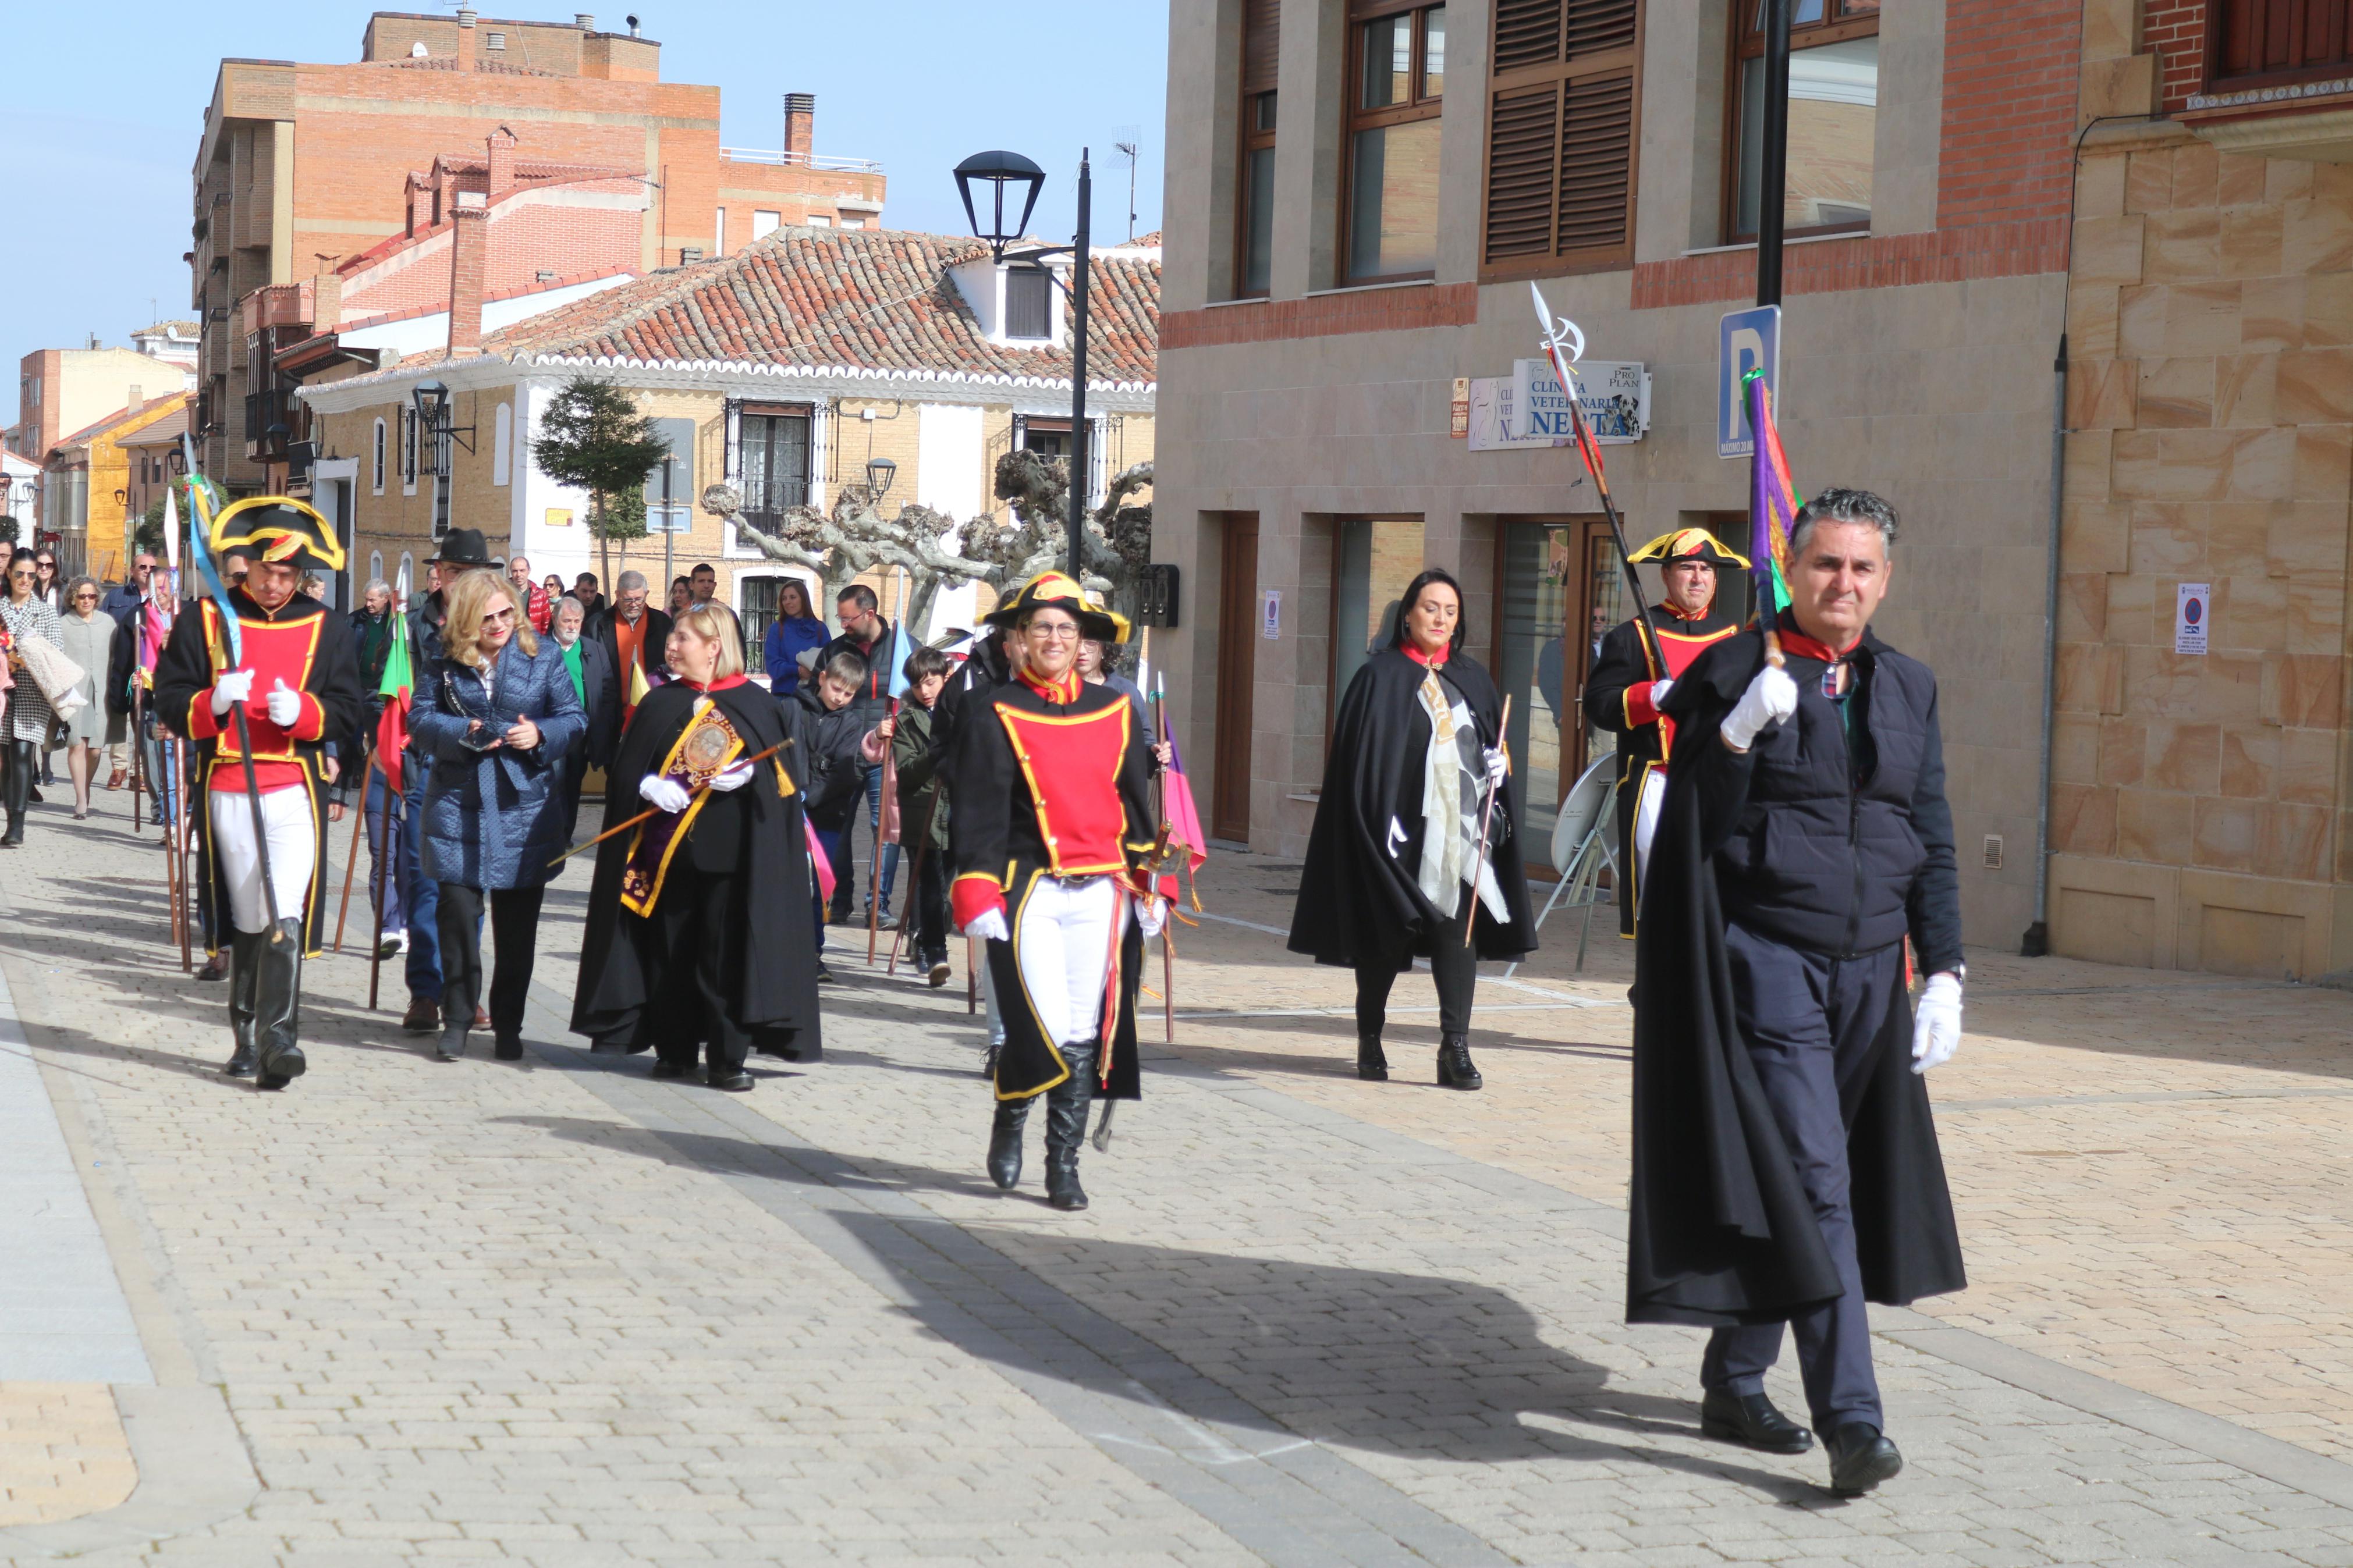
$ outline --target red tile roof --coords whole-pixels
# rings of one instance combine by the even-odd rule
[[[903,231],[786,227],[725,258],[658,273],[507,328],[486,340],[486,351],[517,357],[749,363],[822,369],[830,367],[1069,380],[1072,362],[1067,348],[999,345],[987,341],[948,269],[988,254],[972,239]],[[1155,382],[1160,267],[1137,257],[1094,258],[1090,301],[1089,381],[1142,384]]]

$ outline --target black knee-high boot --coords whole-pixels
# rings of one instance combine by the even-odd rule
[[[6,820],[5,836],[0,836],[0,847],[21,847],[24,841],[24,819],[32,791],[37,743],[28,741],[8,740],[0,743],[5,752],[5,779],[0,779],[0,809],[5,809]]]
[[[259,1087],[267,1089],[281,1089],[306,1071],[307,1062],[299,1045],[299,1008],[304,928],[301,919],[280,920],[273,932],[253,939],[261,944],[256,1023],[256,1047],[259,1068]]]
[[[257,999],[260,966],[260,950],[268,941],[266,933],[231,932],[229,1001],[234,1046],[232,1058],[223,1069],[226,1076],[236,1078],[252,1077],[257,1071],[256,1034]]]
[[[987,1162],[987,1172],[995,1184],[1001,1190],[1009,1190],[1018,1184],[1023,1156],[1022,1140],[1032,1100],[1024,1099],[997,1101]]]
[[[1088,1207],[1088,1199],[1078,1179],[1079,1151],[1086,1131],[1087,1115],[1095,1087],[1094,1071],[1099,1047],[1094,1040],[1063,1045],[1062,1054],[1071,1070],[1069,1078],[1048,1092],[1048,1115],[1046,1179],[1050,1204],[1058,1210],[1075,1211]]]

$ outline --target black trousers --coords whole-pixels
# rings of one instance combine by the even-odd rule
[[[1430,961],[1440,1005],[1440,1026],[1442,1035],[1468,1034],[1475,986],[1477,956],[1474,949],[1465,944],[1463,915],[1459,914],[1439,931]],[[1398,971],[1378,958],[1356,965],[1356,1023],[1359,1035],[1378,1036],[1384,1028],[1388,1001]]]
[[[470,1018],[483,994],[480,933],[486,896],[497,958],[487,1003],[496,1040],[518,1041],[535,960],[536,938],[544,887],[485,891],[460,884],[440,882],[435,916],[443,980],[443,1015],[446,1027],[455,1027]]]
[[[1873,1068],[1878,1034],[1902,981],[1901,944],[1843,961],[1789,948],[1727,921],[1725,936],[1739,1028],[1842,1282],[1841,1297],[1790,1319],[1813,1426],[1825,1438],[1849,1421],[1885,1426],[1873,1367],[1852,1205],[1843,1093]],[[1703,1361],[1702,1385],[1744,1394],[1760,1392],[1784,1338],[1781,1322],[1715,1329]]]
[[[944,958],[948,948],[950,910],[947,856],[935,845],[925,843],[907,851],[912,855],[919,855],[922,862],[913,889],[913,897],[906,901],[904,915],[909,950],[920,963]]]
[[[734,874],[704,872],[674,860],[652,917],[670,963],[655,1050],[660,1060],[691,1068],[705,1043],[709,1068],[723,1074],[742,1070],[748,1058],[752,1038],[732,1014],[729,961],[738,945],[729,935],[739,931],[746,918],[743,879]]]

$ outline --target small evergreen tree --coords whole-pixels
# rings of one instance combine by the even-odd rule
[[[669,455],[669,447],[627,391],[609,382],[585,375],[573,378],[554,396],[541,420],[540,434],[531,446],[539,470],[558,481],[587,490],[592,498],[591,529],[598,542],[600,563],[607,587],[613,583],[608,541],[643,538],[647,531],[643,489],[648,472]]]
[[[146,552],[159,555],[163,554],[165,504],[161,497],[150,503],[134,529],[132,541],[134,552]]]

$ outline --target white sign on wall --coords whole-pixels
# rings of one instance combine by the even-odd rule
[[[1468,434],[1469,449],[1473,452],[1547,448],[1568,445],[1568,439],[1547,437],[1520,437],[1512,434],[1514,391],[1512,377],[1473,378],[1469,384]]]
[[[2209,652],[2209,627],[2211,611],[2211,584],[2203,583],[2180,583],[2177,590],[2177,611],[2174,650],[2177,654],[2204,656]]]
[[[1588,424],[1599,444],[1630,444],[1640,440],[1650,425],[1651,377],[1641,363],[1584,360],[1574,367],[1580,384],[1579,397]],[[1516,359],[1514,365],[1511,433],[1515,437],[1570,439],[1574,434],[1567,397],[1546,358]]]
[[[1269,640],[1278,640],[1281,635],[1282,590],[1270,589],[1264,592],[1262,605],[1262,637]]]

